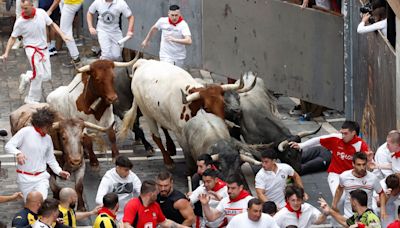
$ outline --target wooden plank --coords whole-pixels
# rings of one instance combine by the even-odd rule
[[[400,17],[400,1],[398,0],[387,0],[387,1],[394,12],[399,19]]]

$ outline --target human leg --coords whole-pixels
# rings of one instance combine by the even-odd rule
[[[73,22],[76,12],[78,12],[81,6],[81,4],[65,4],[62,8],[60,23],[60,29],[72,40],[67,42],[66,43],[68,49],[71,57],[75,59],[79,58],[79,52],[74,39],[73,38],[72,26]]]

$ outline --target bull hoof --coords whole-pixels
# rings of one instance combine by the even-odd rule
[[[172,164],[165,164],[166,169],[169,171],[174,171],[176,167],[175,163],[170,163]]]
[[[151,148],[147,150],[146,149],[147,155],[145,156],[150,157],[151,157],[155,155],[155,152],[153,148]]]

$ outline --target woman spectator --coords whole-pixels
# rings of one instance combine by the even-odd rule
[[[370,13],[363,14],[362,20],[361,21],[359,25],[358,24],[357,32],[361,34],[375,31],[380,30],[381,30],[384,35],[387,36],[387,26],[386,11],[385,7],[380,7],[375,9]]]

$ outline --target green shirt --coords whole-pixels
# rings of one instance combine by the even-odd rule
[[[360,222],[368,226],[371,224],[379,224],[379,226],[375,226],[380,228],[380,221],[379,217],[375,214],[374,213],[371,209],[367,209],[363,214],[359,215],[356,213],[354,213],[352,217],[348,218],[346,221],[347,225],[350,226],[355,224],[358,222]]]

